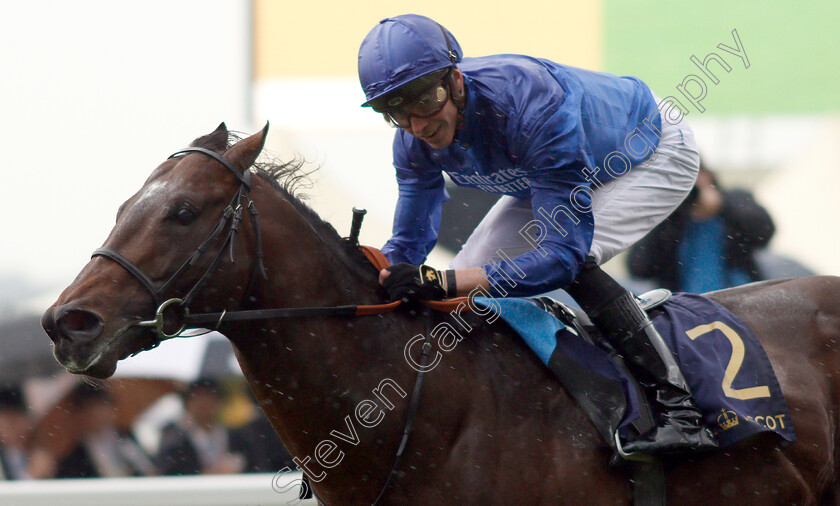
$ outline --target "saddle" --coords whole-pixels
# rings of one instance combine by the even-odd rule
[[[553,353],[547,365],[575,399],[596,427],[599,433],[617,456],[626,459],[642,458],[625,453],[621,447],[618,430],[623,419],[633,419],[622,428],[626,436],[635,437],[652,429],[655,423],[649,403],[640,386],[628,369],[623,359],[609,344],[606,340],[599,337],[600,332],[582,310],[567,305],[548,297],[528,298],[538,307],[556,318],[567,327],[573,329],[578,337],[590,345],[606,349],[612,362],[627,379],[622,390],[617,381],[611,381],[581,370],[581,365],[561,354]],[[637,296],[640,306],[652,317],[651,311],[669,301],[673,293],[666,289],[656,289]],[[635,399],[634,405],[627,406],[627,398]],[[629,394],[623,390],[629,386],[631,390]]]

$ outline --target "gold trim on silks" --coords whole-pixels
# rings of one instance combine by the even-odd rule
[[[431,282],[439,282],[435,269],[425,265],[420,267],[422,277]]]
[[[727,430],[733,428],[739,424],[739,420],[738,416],[735,412],[721,408],[721,415],[718,416],[717,421],[719,425],[722,430]]]

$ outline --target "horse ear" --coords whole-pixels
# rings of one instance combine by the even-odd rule
[[[223,121],[214,131],[209,134],[200,137],[194,140],[190,145],[190,147],[201,147],[212,151],[219,152],[223,151],[227,147],[228,137],[228,130],[225,123]]]
[[[240,169],[244,171],[251,167],[258,157],[263,148],[269,128],[269,124],[267,121],[265,126],[261,131],[246,138],[238,142],[227,150],[224,155],[228,159],[236,165]]]

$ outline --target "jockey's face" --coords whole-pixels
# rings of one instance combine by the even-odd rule
[[[458,110],[452,98],[453,95],[463,95],[463,77],[458,69],[454,69],[449,87],[454,89],[449,89],[446,104],[438,113],[428,117],[411,116],[409,125],[402,127],[409,133],[428,144],[435,149],[443,149],[452,143],[457,129],[458,119]]]
[[[436,114],[430,117],[423,118],[411,116],[410,121],[410,125],[404,128],[409,133],[428,144],[433,148],[438,149],[442,149],[450,145],[453,141],[456,129],[457,119],[457,110],[453,102],[450,99],[443,108]]]
[[[399,127],[436,149],[446,148],[453,141],[457,127],[458,117],[458,112],[452,96],[463,96],[463,76],[457,69],[453,69],[451,77],[447,75],[442,81],[431,87],[413,102],[392,110],[383,112],[387,121],[393,126]]]

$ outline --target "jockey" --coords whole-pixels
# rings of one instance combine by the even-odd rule
[[[577,301],[608,340],[634,368],[659,414],[656,428],[623,446],[624,451],[666,454],[717,447],[672,355],[634,296],[598,267],[639,240],[674,210],[692,189],[700,163],[692,132],[685,123],[664,121],[651,90],[641,80],[584,70],[528,56],[507,54],[463,59],[460,45],[448,30],[429,18],[408,14],[382,20],[365,38],[359,50],[358,71],[367,106],[380,113],[397,130],[392,147],[399,192],[392,237],[381,250],[393,265],[382,271],[379,279],[392,299],[437,299],[466,294],[481,286],[493,296],[533,296],[562,287]],[[437,240],[442,204],[446,199],[443,171],[457,184],[503,195],[483,219],[445,272],[421,265]]]

